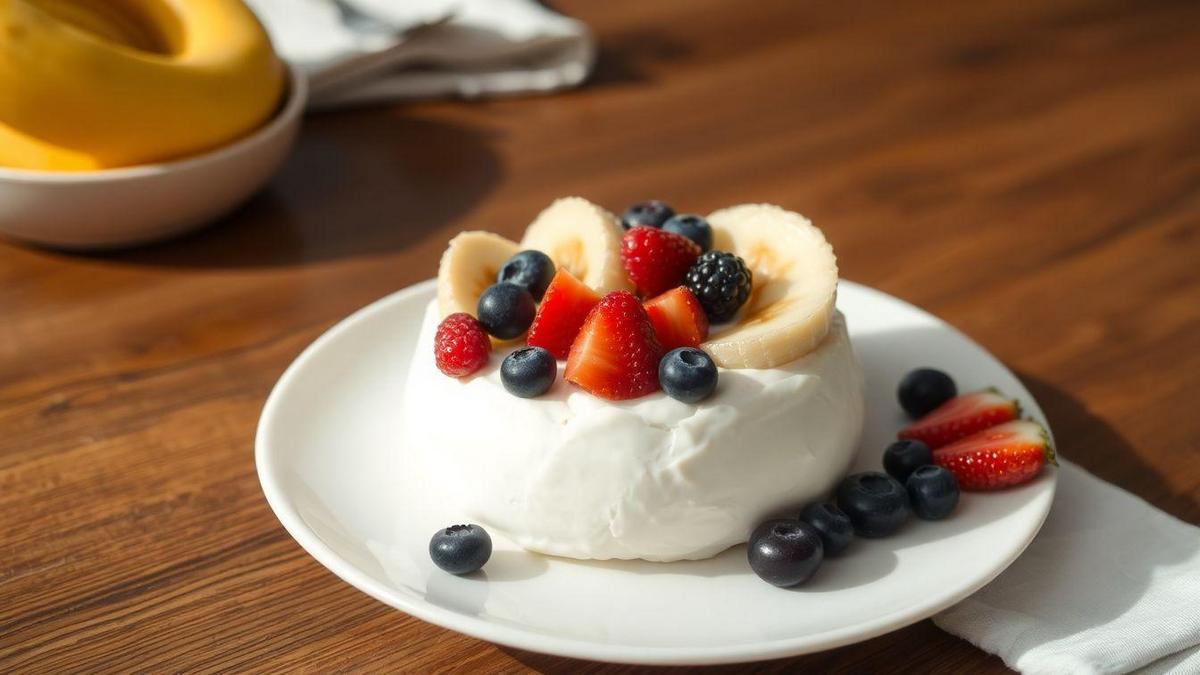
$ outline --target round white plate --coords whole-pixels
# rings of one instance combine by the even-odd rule
[[[402,290],[350,316],[317,340],[285,372],[266,403],[257,434],[256,463],[265,496],[284,526],[307,551],[338,576],[373,597],[424,620],[485,640],[523,649],[594,660],[652,664],[693,664],[747,661],[813,652],[866,639],[923,619],[971,594],[1006,568],[1035,536],[1050,507],[1057,477],[1052,469],[1032,483],[1006,492],[965,494],[954,517],[937,524],[913,520],[894,538],[858,541],[843,557],[827,560],[814,578],[800,589],[777,589],[757,579],[746,565],[744,547],[736,547],[710,560],[672,563],[576,561],[526,553],[493,532],[495,553],[481,573],[461,578],[441,572],[428,560],[428,540],[437,529],[462,520],[416,476],[399,427],[403,385],[424,309],[436,292],[431,281]],[[992,385],[1019,398],[1027,414],[1045,423],[1038,405],[1011,372],[979,346],[933,316],[888,295],[854,283],[842,282],[838,297],[867,378],[867,421],[857,469],[879,469],[881,452],[905,420],[893,397],[897,381],[912,367],[931,364],[953,374],[963,392]]]

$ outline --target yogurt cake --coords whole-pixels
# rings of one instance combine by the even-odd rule
[[[424,457],[427,475],[465,518],[486,524],[528,550],[576,558],[666,561],[705,558],[744,541],[763,519],[826,495],[848,470],[859,444],[864,414],[863,379],[842,315],[834,309],[837,263],[821,232],[801,216],[770,205],[743,205],[684,222],[622,223],[605,210],[577,197],[556,201],[533,222],[520,244],[490,233],[466,232],[453,239],[440,266],[438,298],[427,310],[406,387],[403,421],[405,440]],[[712,372],[688,368],[703,361]]]

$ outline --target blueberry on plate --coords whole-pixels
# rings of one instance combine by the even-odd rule
[[[477,319],[488,333],[500,339],[510,339],[518,337],[528,329],[536,314],[536,303],[528,290],[517,285],[509,283],[499,283],[489,286],[480,296],[477,306]]]
[[[701,349],[689,347],[680,347],[669,352],[660,360],[659,369],[660,386],[670,397],[686,403],[696,403],[710,396],[716,388],[718,376],[717,368],[711,357]]]
[[[460,525],[451,526],[437,531],[430,541],[429,550],[430,556],[435,565],[446,572],[459,575],[473,572],[480,569],[488,560],[492,552],[492,541],[487,532],[480,526],[474,524]]]
[[[940,520],[950,516],[959,501],[960,490],[956,479],[952,472],[943,467],[935,465],[926,465],[915,470],[907,479],[906,488],[915,514],[920,518],[926,520]]]
[[[751,534],[747,547],[747,555],[750,566],[759,577],[775,586],[790,587],[804,583],[817,571],[824,557],[823,543],[818,531],[810,524],[797,520],[777,519],[763,522]]]
[[[885,450],[883,456],[883,465],[886,472],[903,484],[917,468],[933,463],[932,452],[928,445],[921,441],[914,439],[903,439],[890,444]]]
[[[519,397],[526,398],[536,397],[546,392],[552,386],[557,374],[557,363],[553,355],[542,347],[531,346],[517,349],[506,356],[501,365],[500,374],[502,383],[507,391]]]
[[[908,518],[910,511],[907,492],[902,484],[882,472],[864,472],[847,476],[836,490],[836,503],[849,518],[857,535],[869,538],[878,538],[890,535],[897,531]]]
[[[689,214],[679,214],[668,219],[662,226],[662,230],[686,237],[700,246],[702,252],[709,251],[712,247],[713,232],[711,227],[705,219],[697,215]]]
[[[897,395],[901,407],[914,419],[925,415],[957,395],[957,388],[953,379],[944,372],[931,368],[918,368],[906,374],[899,384]]]
[[[825,555],[829,557],[836,556],[845,551],[853,540],[854,535],[852,523],[847,515],[833,503],[818,503],[809,504],[800,514],[800,520],[812,525],[818,532],[822,541]]]
[[[543,252],[535,250],[525,250],[514,255],[501,267],[497,275],[497,282],[505,282],[517,285],[528,290],[536,302],[540,302],[556,272],[556,266],[552,259]]]
[[[622,218],[622,225],[626,230],[636,226],[645,226],[659,228],[670,218],[675,215],[674,210],[665,202],[658,200],[650,200],[637,203],[629,207],[625,212]]]

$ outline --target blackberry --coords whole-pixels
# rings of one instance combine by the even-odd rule
[[[684,283],[699,301],[711,323],[719,323],[729,321],[746,301],[750,293],[752,284],[752,274],[740,257],[730,253],[718,251],[708,251],[701,256],[686,273]]]

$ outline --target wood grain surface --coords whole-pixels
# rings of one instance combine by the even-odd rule
[[[1066,457],[1191,523],[1200,517],[1200,3],[1124,1],[838,2],[677,0],[558,3],[593,26],[603,50],[590,85],[560,96],[478,102],[437,102],[312,116],[291,159],[265,192],[223,222],[182,240],[117,254],[65,254],[0,243],[0,671],[465,671],[624,672],[632,670],[505,649],[437,628],[380,604],[335,578],[293,543],[266,506],[253,469],[253,435],[262,403],[282,369],[319,333],[364,303],[432,275],[446,239],[465,227],[517,235],[538,210],[559,195],[581,194],[613,208],[653,196],[697,212],[746,201],[777,202],[804,212],[826,231],[838,253],[843,275],[926,307],[966,332],[1014,368],[1042,403]],[[1002,671],[1003,663],[924,622],[865,643],[796,659],[719,669],[725,671]]]

